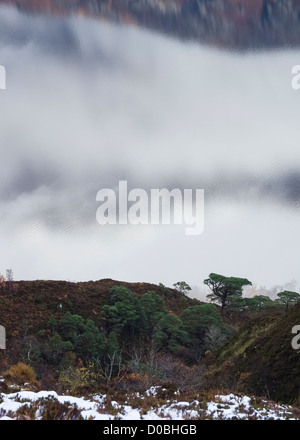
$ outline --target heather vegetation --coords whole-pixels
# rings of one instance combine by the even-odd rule
[[[229,392],[243,392],[299,405],[299,353],[291,347],[291,328],[300,322],[300,294],[288,291],[280,292],[275,300],[262,295],[249,298],[243,296],[243,287],[252,283],[246,279],[211,274],[204,282],[211,289],[206,303],[189,297],[190,287],[184,282],[175,283],[171,289],[162,284],[126,283],[104,280],[95,282],[77,283],[54,281],[13,282],[11,272],[9,282],[3,276],[1,283],[0,310],[0,323],[5,326],[7,333],[7,350],[0,350],[0,374],[3,378],[1,385],[2,393],[21,385],[36,391],[46,389],[74,395],[82,395],[101,392],[117,393],[139,391],[143,392],[153,386],[162,386],[173,391],[177,389],[186,393],[209,393],[213,390],[225,390]]]

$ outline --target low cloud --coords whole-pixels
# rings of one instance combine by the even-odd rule
[[[175,274],[195,286],[213,272],[242,276],[270,286],[297,278],[297,261],[300,188],[298,95],[291,87],[290,70],[300,53],[285,51],[240,56],[168,39],[150,32],[79,18],[32,17],[3,7],[0,20],[0,64],[5,65],[7,73],[7,90],[0,93],[0,142],[3,160],[0,177],[0,238],[6,250],[0,257],[0,268],[12,267],[18,278],[40,278],[94,279],[109,277],[133,281],[150,281],[173,285]],[[130,188],[204,188],[206,200],[205,232],[198,238],[184,237],[180,227],[101,228],[96,222],[96,192],[102,188],[116,188],[120,180],[127,180]]]

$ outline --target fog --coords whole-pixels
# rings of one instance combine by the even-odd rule
[[[83,18],[55,18],[23,15],[11,9],[0,8],[0,64],[6,68],[7,89],[0,92],[0,146],[2,153],[0,180],[0,273],[12,267],[16,279],[65,279],[74,281],[107,278],[128,281],[160,282],[169,286],[183,279],[198,292],[210,272],[246,277],[257,286],[270,289],[275,285],[299,282],[299,237],[300,173],[299,92],[291,88],[291,70],[300,58],[297,51],[274,51],[242,55],[182,42],[140,29],[119,26]],[[117,188],[120,180],[127,180],[129,188],[203,188],[205,192],[205,228],[201,236],[185,236],[184,225],[141,226],[100,226],[96,221],[96,192],[102,188]]]

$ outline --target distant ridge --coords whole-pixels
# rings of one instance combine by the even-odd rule
[[[0,4],[11,5],[24,12],[49,14],[56,16],[65,14],[84,15],[95,18],[99,18],[115,22],[140,26],[182,39],[196,41],[206,44],[227,49],[240,51],[267,48],[300,47],[300,3],[296,0],[177,0],[88,0],[84,1],[76,0],[63,0],[58,2],[54,0],[0,0]]]

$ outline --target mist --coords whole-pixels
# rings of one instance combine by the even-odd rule
[[[0,8],[0,64],[6,68],[7,89],[0,92],[0,146],[3,158],[0,176],[0,273],[12,267],[16,279],[65,279],[74,281],[106,278],[127,281],[161,282],[168,286],[182,279],[201,291],[203,280],[212,272],[244,277],[267,289],[291,282],[299,283],[298,262],[299,237],[300,173],[299,93],[291,88],[291,70],[299,58],[299,51],[283,50],[240,55],[168,38],[145,30],[78,18],[54,18],[24,15],[8,8]],[[96,192],[103,188],[116,189],[120,180],[127,180],[130,188],[203,188],[205,192],[205,227],[201,236],[184,236],[184,225],[141,226],[100,226],[96,221]]]

